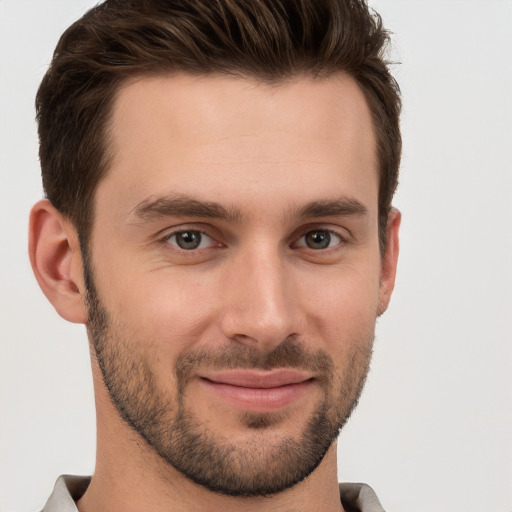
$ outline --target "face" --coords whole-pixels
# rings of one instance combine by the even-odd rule
[[[177,75],[139,79],[123,87],[115,102],[111,127],[112,169],[98,187],[95,200],[95,221],[86,261],[89,313],[88,330],[106,386],[119,414],[167,464],[208,489],[231,495],[263,495],[281,491],[304,479],[318,466],[358,399],[369,365],[376,317],[382,305],[382,256],[379,251],[377,212],[378,176],[371,116],[359,87],[347,77],[318,80],[299,78],[273,86],[242,79]]]

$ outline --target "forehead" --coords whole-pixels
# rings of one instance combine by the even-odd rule
[[[300,202],[305,193],[309,193],[309,200],[322,199],[333,186],[332,195],[343,195],[349,192],[367,195],[366,202],[376,202],[378,183],[375,142],[370,112],[362,91],[353,79],[343,74],[326,79],[297,77],[273,85],[249,79],[222,76],[196,76],[178,74],[170,76],[144,77],[132,80],[121,88],[115,99],[111,121],[112,166],[107,176],[98,188],[98,201],[103,195],[113,205],[125,210],[154,195],[173,194],[193,195],[199,199],[238,202],[250,205],[264,189],[281,191],[283,201]]]

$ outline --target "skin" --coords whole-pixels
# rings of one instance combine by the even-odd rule
[[[299,76],[276,86],[225,76],[198,77],[177,75],[135,79],[125,85],[116,98],[111,122],[112,168],[96,189],[94,224],[89,251],[98,295],[116,325],[115,333],[119,340],[138,340],[130,347],[148,360],[162,395],[176,397],[176,380],[169,370],[185,354],[204,349],[217,353],[235,346],[246,347],[263,357],[291,339],[299,339],[306,351],[326,353],[332,362],[337,385],[342,386],[350,369],[351,353],[371,348],[376,318],[386,310],[395,281],[400,214],[393,209],[388,224],[388,245],[383,255],[379,252],[377,212],[378,178],[374,133],[367,103],[357,84],[346,75],[319,80]],[[110,399],[92,350],[98,429],[97,465],[90,487],[78,504],[81,512],[114,510],[135,511],[249,510],[340,511],[335,441],[318,467],[307,479],[285,491],[268,497],[236,498],[213,493],[197,485],[163,461],[122,419]],[[74,227],[45,200],[32,209],[29,253],[37,280],[59,314],[70,321],[88,323],[82,260]],[[249,449],[254,433],[243,420],[244,410],[205,386],[197,373],[186,388],[187,408],[216,435],[227,433],[237,446]],[[278,408],[279,418],[275,425],[257,432],[258,446],[276,446],[287,436],[298,440],[324,394],[313,374],[313,381],[290,402]],[[237,215],[232,218],[214,218],[196,214],[144,214],[144,206],[160,198],[215,202]],[[200,231],[207,234],[198,250],[186,251],[177,247],[176,231]],[[359,212],[300,211],[310,204],[360,205]],[[332,235],[327,249],[308,248],[306,235],[314,230]]]

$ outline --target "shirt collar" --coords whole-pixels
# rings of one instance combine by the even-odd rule
[[[90,477],[67,475],[62,475],[57,480],[52,494],[41,512],[78,512],[75,502],[83,496],[92,478]],[[341,501],[344,507],[351,512],[385,512],[372,488],[366,484],[354,483],[339,483]]]
[[[78,512],[75,502],[83,496],[92,478],[90,477],[67,475],[61,475],[57,480],[52,493],[45,506],[41,512]]]

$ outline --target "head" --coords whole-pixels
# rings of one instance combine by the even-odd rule
[[[41,286],[65,318],[86,323],[98,376],[97,392],[107,391],[112,404],[100,406],[104,420],[138,433],[150,455],[196,483],[219,493],[247,496],[271,494],[292,487],[316,470],[357,402],[369,367],[376,317],[386,309],[394,282],[399,215],[390,208],[396,186],[400,151],[398,90],[383,59],[386,32],[364,2],[194,1],[109,0],[90,11],[63,34],[37,97],[43,183],[51,205],[33,213],[31,256]]]

